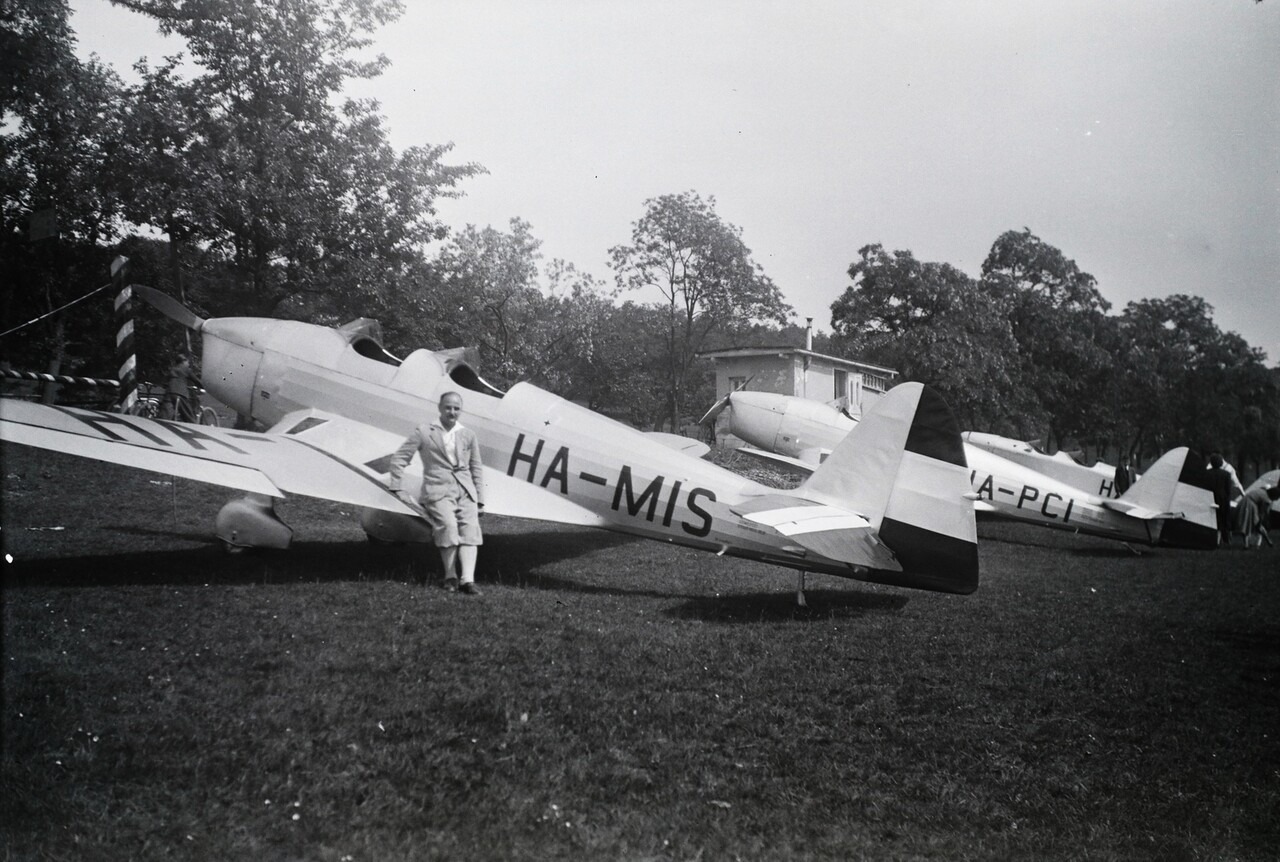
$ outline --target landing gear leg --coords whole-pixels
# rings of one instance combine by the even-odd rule
[[[798,576],[797,589],[795,597],[795,603],[798,608],[808,609],[805,593],[805,583],[807,572],[801,569]]]

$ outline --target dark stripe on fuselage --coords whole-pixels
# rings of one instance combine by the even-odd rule
[[[922,390],[905,446],[907,451],[963,467],[968,467],[958,425],[948,404],[938,392],[926,386]]]
[[[879,530],[879,538],[893,550],[903,571],[899,573],[880,571],[874,572],[874,579],[879,582],[909,587],[969,595],[977,589],[979,581],[979,563],[976,543],[945,535],[889,518],[884,518]]]

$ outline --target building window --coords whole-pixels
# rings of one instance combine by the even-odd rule
[[[729,379],[730,392],[734,392],[744,387],[748,379],[746,376],[731,376]]]
[[[849,395],[848,378],[848,371],[841,369],[834,369],[834,397],[836,400],[847,399]]]

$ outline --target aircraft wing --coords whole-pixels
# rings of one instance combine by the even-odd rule
[[[7,399],[0,401],[0,440],[37,447],[277,497],[292,493],[404,514],[415,513],[386,489],[379,477],[367,468],[290,434],[240,431]]]
[[[734,513],[750,521],[772,529],[804,548],[850,565],[895,572],[902,572],[902,567],[890,549],[880,540],[874,527],[863,516],[836,507],[791,496],[773,494],[754,498],[730,508]]]
[[[364,423],[310,409],[290,413],[265,434],[5,399],[0,400],[0,440],[51,450],[275,497],[297,494],[407,515],[418,515],[385,487],[390,458],[404,438]],[[489,513],[592,526],[602,525],[602,519],[590,510],[540,488],[485,467]],[[420,481],[421,468],[416,464],[406,471],[412,491]]]
[[[403,436],[355,420],[313,409],[296,411],[283,417],[271,431],[309,444],[350,464],[357,464],[375,476],[377,482],[384,485],[389,478],[390,458],[404,441]],[[603,526],[606,522],[596,513],[557,494],[486,466],[484,470],[486,513],[587,526]],[[404,487],[415,495],[421,483],[421,464],[415,459],[405,471]]]

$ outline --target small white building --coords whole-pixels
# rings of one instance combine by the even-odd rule
[[[716,398],[721,398],[750,381],[747,389],[802,397],[835,405],[857,418],[894,385],[897,371],[843,358],[817,353],[810,349],[791,347],[749,347],[706,351],[698,354],[714,361],[716,375]]]

